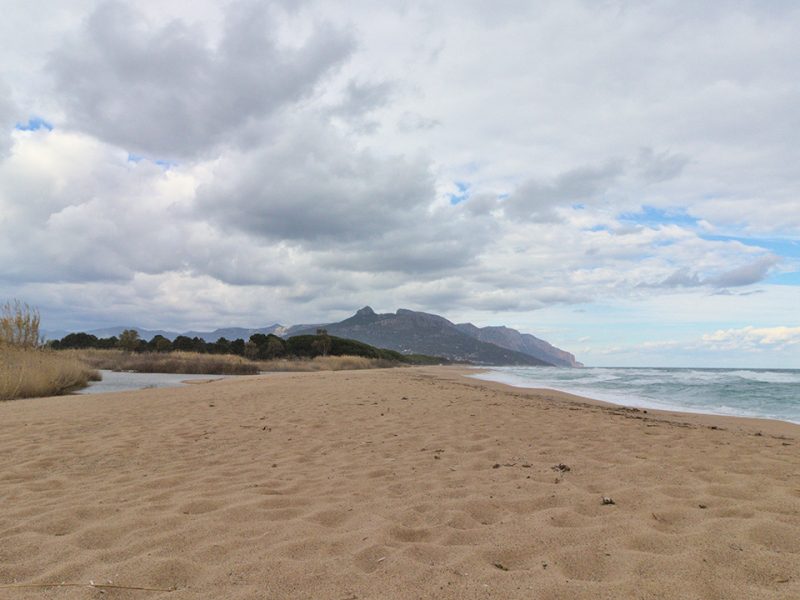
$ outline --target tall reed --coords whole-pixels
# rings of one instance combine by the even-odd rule
[[[40,345],[41,340],[39,331],[40,317],[38,310],[18,300],[5,302],[0,308],[0,346],[11,346],[19,348],[34,348]]]
[[[279,359],[264,361],[253,361],[234,355],[220,355],[178,351],[163,353],[150,352],[134,353],[111,349],[83,349],[81,350],[63,350],[58,352],[79,359],[94,368],[117,371],[129,371],[159,373],[241,375],[255,374],[265,371],[292,371],[297,372],[383,368],[401,366],[397,362],[381,359],[375,359],[356,356],[321,356],[310,359]]]
[[[76,358],[45,349],[25,348],[4,344],[0,346],[0,400],[60,395],[86,386],[91,381],[99,380],[101,376],[98,372]]]
[[[77,358],[94,368],[118,371],[130,371],[156,373],[199,374],[244,375],[257,374],[260,370],[258,364],[235,355],[220,355],[178,351],[163,353],[152,352],[134,353],[110,349],[61,350],[60,353]]]

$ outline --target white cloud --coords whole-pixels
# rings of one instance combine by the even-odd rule
[[[122,4],[84,0],[69,11],[52,2],[17,3],[0,26],[0,71],[10,87],[0,94],[0,295],[23,295],[63,322],[137,321],[154,327],[335,319],[366,303],[388,310],[402,306],[444,313],[460,320],[526,323],[531,331],[552,328],[556,343],[591,338],[594,349],[641,347],[665,357],[674,347],[637,334],[655,321],[683,329],[687,345],[712,323],[723,332],[768,326],[750,316],[784,311],[784,296],[768,283],[775,273],[794,270],[797,258],[784,246],[725,240],[765,234],[796,241],[800,229],[797,85],[799,12],[791,4],[603,3],[564,1],[482,3],[410,1],[389,7],[361,1],[346,6],[327,3],[143,1],[130,8]],[[38,114],[55,123],[54,131],[12,132],[13,124]],[[458,182],[468,189],[462,202],[450,204]],[[631,340],[613,340],[615,318]],[[42,24],[30,16],[45,13],[54,16]],[[153,160],[178,158],[168,169]],[[602,332],[590,319],[612,322]],[[676,340],[669,330],[658,330],[663,339]]]
[[[5,158],[11,143],[10,134],[15,124],[15,113],[16,111],[11,98],[11,91],[7,84],[0,77],[0,159]]]
[[[203,29],[178,19],[162,25],[149,22],[142,14],[120,2],[104,2],[88,17],[80,32],[55,50],[48,66],[55,81],[56,96],[64,104],[67,124],[129,150],[158,158],[177,158],[207,155],[222,143],[246,137],[250,126],[311,93],[321,78],[351,53],[353,42],[348,34],[323,23],[315,25],[305,39],[281,45],[279,32],[285,12],[275,3],[248,0],[231,3],[226,11],[222,36],[218,43],[210,44]]]
[[[768,347],[775,347],[781,349],[800,344],[800,327],[777,326],[773,327],[756,327],[748,326],[743,328],[720,330],[702,336],[702,342],[713,349],[734,350],[762,350]]]

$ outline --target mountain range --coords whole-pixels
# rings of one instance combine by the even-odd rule
[[[357,340],[375,346],[405,353],[415,353],[446,357],[451,360],[490,365],[546,365],[572,367],[584,366],[570,353],[558,348],[539,338],[504,326],[492,326],[480,328],[470,323],[455,324],[438,315],[398,308],[396,313],[377,313],[367,305],[347,319],[334,323],[293,325],[288,327],[278,324],[257,328],[222,328],[211,331],[189,331],[180,333],[163,330],[149,330],[132,326],[98,329],[87,332],[98,337],[118,336],[124,329],[135,329],[144,340],[160,335],[172,340],[180,335],[200,338],[211,343],[222,337],[231,340],[241,338],[246,340],[255,333],[272,334],[287,338],[295,335],[314,334],[319,329],[326,329],[330,335]],[[62,332],[49,332],[46,337],[53,339],[64,337]]]

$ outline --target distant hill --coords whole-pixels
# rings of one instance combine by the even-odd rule
[[[377,314],[368,306],[359,310],[351,317],[340,322],[323,325],[329,334],[361,341],[374,346],[395,350],[405,354],[416,353],[446,357],[451,360],[491,365],[551,365],[552,363],[522,352],[501,347],[493,343],[483,341],[462,331],[454,324],[441,316],[399,308],[396,313]],[[295,335],[313,333],[320,325],[306,331],[296,331]]]
[[[560,349],[530,334],[523,334],[516,330],[503,326],[491,326],[479,328],[470,323],[463,323],[455,326],[460,330],[470,336],[485,342],[491,343],[504,348],[524,353],[554,365],[568,367],[583,367],[582,363],[578,362],[573,354]]]
[[[477,327],[470,323],[455,324],[443,317],[433,314],[402,309],[394,313],[377,314],[367,305],[347,319],[336,323],[320,324],[303,324],[284,326],[278,324],[257,328],[222,328],[211,331],[189,331],[181,333],[171,331],[142,329],[134,326],[123,326],[97,329],[86,332],[101,338],[117,336],[126,329],[136,329],[142,339],[149,340],[158,334],[172,340],[180,335],[200,338],[207,342],[216,342],[221,336],[229,340],[241,339],[248,340],[252,334],[276,335],[286,339],[299,335],[315,334],[317,329],[324,328],[332,335],[407,354],[419,354],[444,357],[450,360],[490,365],[547,365],[573,367],[582,366],[571,353],[562,350],[537,337],[503,326]],[[47,339],[62,339],[67,332],[45,332]]]

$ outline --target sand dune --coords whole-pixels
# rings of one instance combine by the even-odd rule
[[[280,374],[220,381],[177,389],[16,401],[0,404],[0,598],[238,599],[267,598],[374,599],[378,598],[719,599],[800,598],[800,427],[779,423],[646,412],[605,406],[554,393],[520,390],[462,377],[455,368],[412,368],[374,371]],[[10,584],[89,583],[148,588],[2,587]]]

